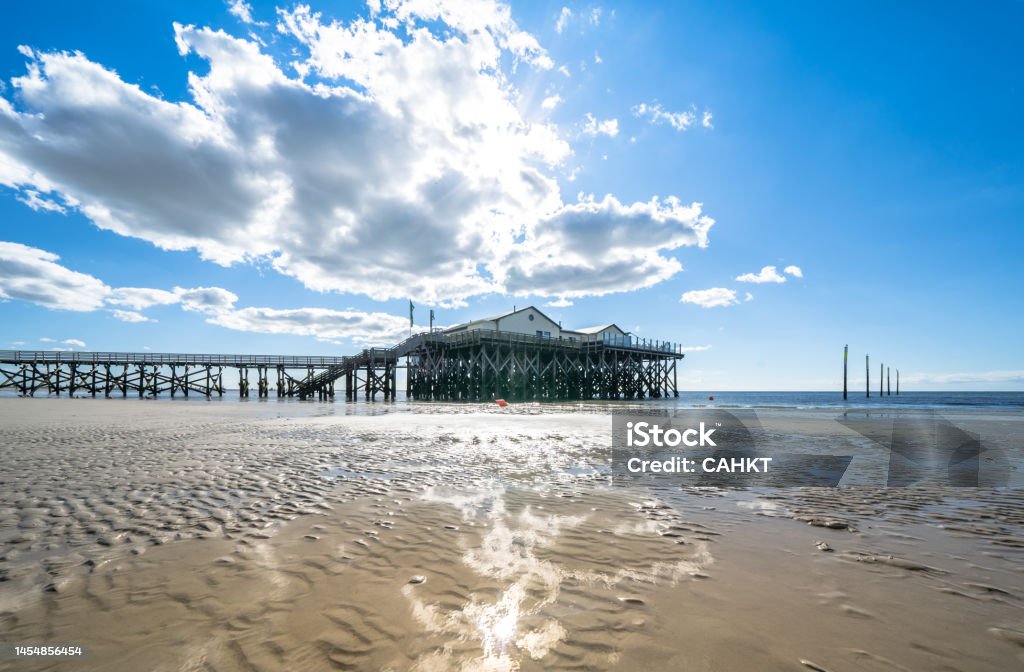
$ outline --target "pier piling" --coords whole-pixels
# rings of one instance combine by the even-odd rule
[[[847,386],[848,380],[848,344],[844,345],[843,368],[843,401],[847,400],[848,396],[848,390]]]

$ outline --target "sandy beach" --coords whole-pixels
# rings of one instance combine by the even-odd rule
[[[22,645],[71,644],[85,648],[80,659],[0,659],[3,670],[816,670],[1007,670],[1024,664],[1024,508],[1018,488],[885,488],[853,483],[837,488],[720,489],[619,487],[611,484],[608,466],[611,418],[601,405],[512,407],[431,405],[352,415],[344,404],[162,402],[0,398],[0,642]],[[856,434],[831,421],[835,413],[761,412],[763,430],[794,444],[867,450]],[[1006,411],[984,419],[987,433],[1017,460],[1013,441],[1024,433],[1024,414]],[[871,459],[865,459],[858,473],[871,473]]]

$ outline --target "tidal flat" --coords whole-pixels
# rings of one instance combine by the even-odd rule
[[[850,481],[836,488],[706,488],[661,484],[656,488],[614,485],[609,466],[612,405],[404,405],[359,412],[344,404],[2,398],[0,406],[0,642],[6,645],[71,645],[84,647],[81,658],[0,658],[0,670],[830,670],[1008,670],[1024,665],[1024,498],[1016,472],[1003,488],[880,487],[870,478],[881,459],[859,434],[833,421],[836,412],[777,409],[760,413],[760,427],[772,441],[806,450],[858,451]],[[984,428],[1008,455],[1007,470],[1019,464],[1024,412],[1003,411],[984,418]]]

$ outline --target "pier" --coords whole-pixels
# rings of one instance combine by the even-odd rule
[[[406,368],[406,395],[409,400],[484,401],[493,399],[526,400],[644,399],[678,396],[676,362],[685,356],[677,344],[639,339],[614,339],[576,340],[498,331],[416,333],[392,348],[368,348],[355,355],[343,357],[42,351],[0,351],[0,390],[13,390],[22,396],[67,395],[138,397],[179,396],[222,397],[236,380],[239,398],[289,397],[331,399],[342,384],[346,400],[395,400],[398,368]]]

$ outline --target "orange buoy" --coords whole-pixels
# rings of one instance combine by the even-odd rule
[[[496,402],[500,407],[506,407],[509,405],[508,402],[503,399],[497,399]]]
[[[708,400],[710,401],[714,401],[714,397],[713,395],[709,395]]]

